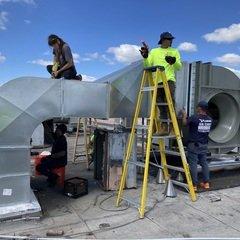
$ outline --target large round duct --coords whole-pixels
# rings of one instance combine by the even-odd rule
[[[231,95],[224,93],[218,93],[210,98],[209,101],[209,112],[213,119],[213,128],[209,135],[209,138],[213,141],[217,143],[226,143],[232,139],[237,133],[239,128],[240,123],[239,108],[237,101]]]
[[[184,107],[187,111],[189,115],[195,114],[197,103],[201,100],[205,100],[209,102],[209,107],[210,113],[214,121],[212,130],[209,137],[209,151],[214,154],[226,153],[236,148],[240,148],[240,78],[228,69],[218,66],[214,66],[210,63],[195,62],[190,64],[184,63],[184,67],[181,70],[177,72],[176,90],[176,96],[175,103],[176,101],[177,111]]]

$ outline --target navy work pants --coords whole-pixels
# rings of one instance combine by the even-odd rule
[[[198,164],[202,167],[203,181],[204,182],[209,182],[209,169],[207,161],[207,146],[205,143],[204,145],[199,143],[189,143],[188,146],[187,150],[188,152],[187,156],[188,162],[190,169],[191,174],[193,183],[193,185],[197,185],[198,183],[198,177],[197,164]]]

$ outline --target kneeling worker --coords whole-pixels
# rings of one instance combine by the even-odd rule
[[[53,170],[57,168],[63,167],[67,165],[67,143],[66,139],[64,135],[66,133],[67,129],[66,125],[62,124],[61,124],[57,126],[54,136],[55,134],[55,140],[52,147],[51,155],[47,156],[43,159],[39,165],[37,165],[36,170],[42,174],[48,177],[47,181],[49,182],[49,186],[54,186],[56,183],[58,176],[57,174],[53,173]]]
[[[47,68],[48,72],[52,75],[52,78],[60,78],[78,80],[82,80],[82,76],[79,74],[78,76],[77,74],[73,59],[73,56],[70,48],[68,44],[66,43],[59,37],[57,35],[51,34],[48,38],[48,45],[53,48],[53,53],[54,57],[53,61],[53,65],[48,65]]]
[[[189,136],[187,148],[187,157],[190,168],[193,183],[195,191],[197,191],[198,179],[197,164],[200,164],[202,168],[203,180],[204,181],[200,183],[200,187],[206,190],[210,188],[209,183],[209,169],[207,161],[208,141],[208,136],[211,129],[212,123],[212,119],[207,113],[208,107],[208,103],[204,101],[200,101],[197,106],[197,114],[189,117],[188,120],[185,110],[182,110],[183,124],[189,126]]]

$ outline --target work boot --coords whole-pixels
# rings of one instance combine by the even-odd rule
[[[206,190],[209,190],[210,188],[209,182],[204,182],[206,183],[202,182],[200,183],[200,187]]]
[[[193,185],[193,188],[196,193],[197,191],[197,186],[195,185]]]
[[[76,75],[77,76],[73,79],[77,80],[82,81],[82,76],[83,75],[80,74]]]
[[[166,123],[162,123],[161,126],[159,133],[159,135],[164,136],[165,135],[169,135],[168,128],[168,124]]]

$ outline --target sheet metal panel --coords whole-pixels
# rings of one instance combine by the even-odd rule
[[[109,103],[110,89],[110,85],[106,83],[83,82],[77,81],[63,81],[62,84],[63,84],[62,89],[63,93],[62,104],[61,103],[62,109],[62,116],[68,117],[79,117],[79,116],[83,117],[104,118],[109,118]]]

